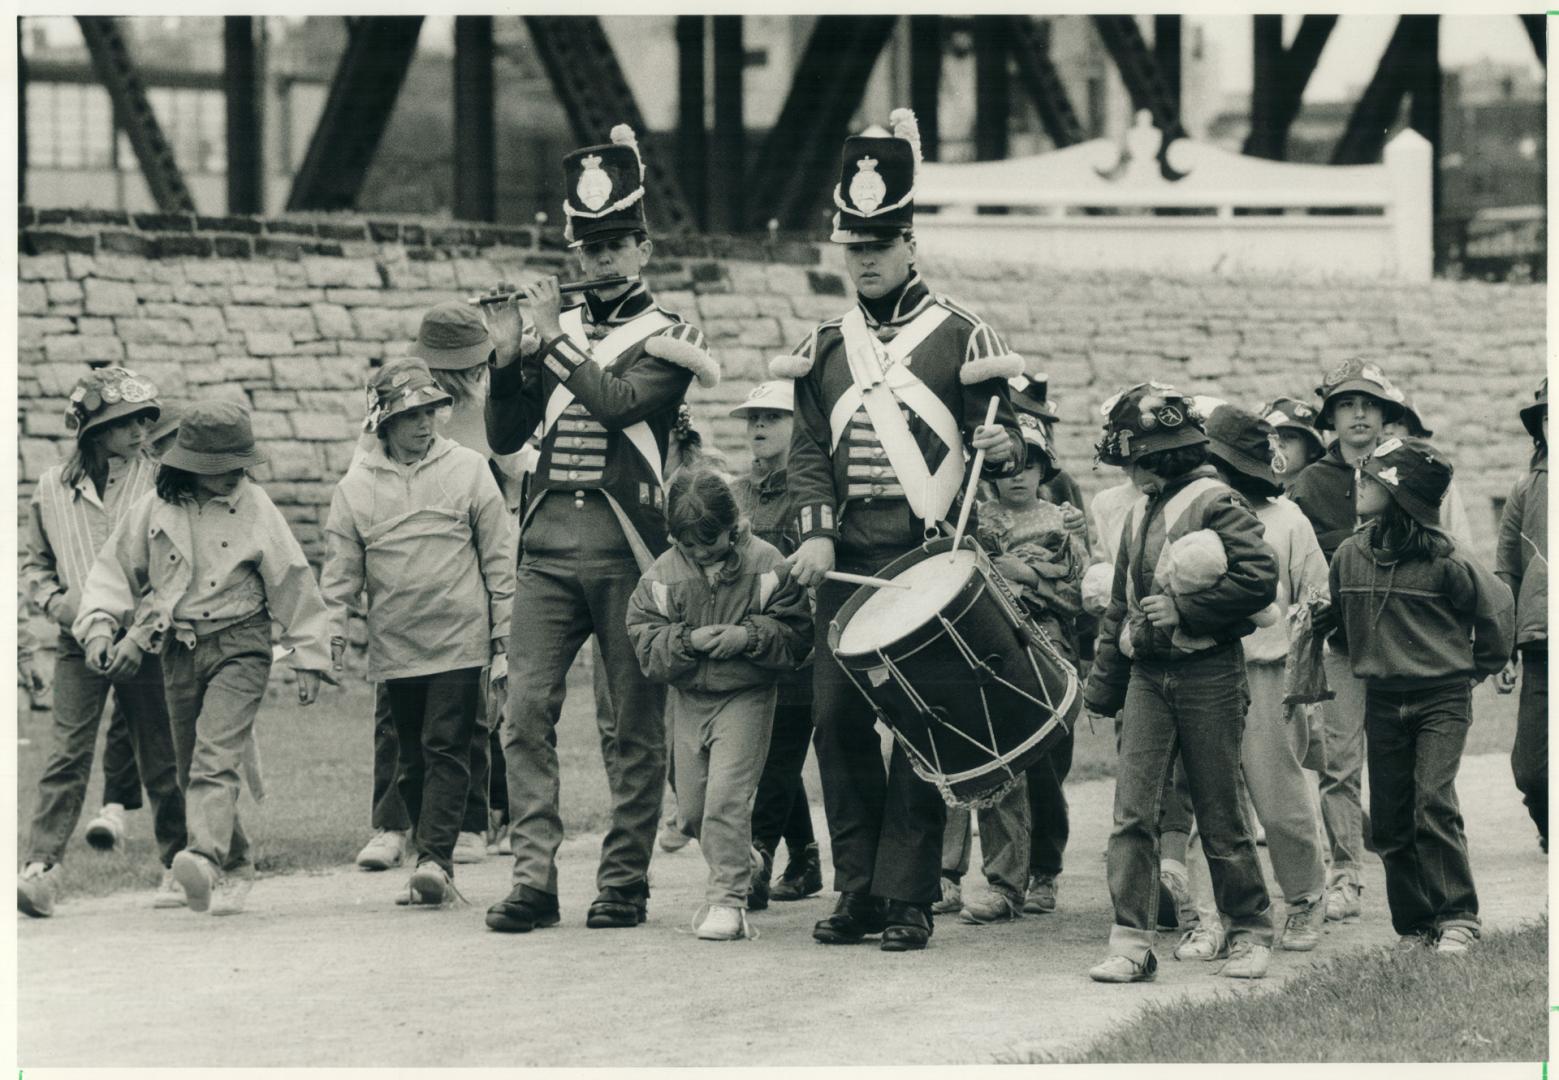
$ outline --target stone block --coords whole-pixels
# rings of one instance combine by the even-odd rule
[[[288,439],[292,437],[292,427],[287,413],[264,410],[253,410],[251,414],[251,423],[256,439]],[[273,499],[276,494],[272,491]]]
[[[323,475],[321,455],[315,443],[292,440],[280,440],[266,443],[262,447],[268,458],[271,476],[278,480],[311,480]]]
[[[327,389],[360,391],[365,384],[371,369],[360,356],[354,355],[321,356],[318,360],[320,375],[317,385]],[[360,396],[353,406],[360,403]]]
[[[25,437],[20,440],[21,472],[22,478],[29,481],[37,481],[46,470],[61,461],[61,455],[54,441],[40,438]],[[63,429],[63,419],[57,421]]]
[[[258,410],[289,411],[297,407],[298,401],[297,391],[289,390],[257,390],[252,393],[253,406]],[[223,360],[224,365],[235,361]]]
[[[133,286],[127,283],[93,278],[84,282],[85,310],[90,314],[107,316],[132,315],[136,313],[138,300]]]
[[[350,467],[355,452],[356,440],[335,443],[324,444],[327,466],[329,471],[328,475],[336,476],[343,475]]]
[[[485,290],[504,277],[504,273],[492,262],[486,259],[459,258],[452,261],[456,282],[461,289],[475,291]]]
[[[48,311],[49,299],[46,284],[25,281],[18,284],[17,291],[18,313],[22,315],[40,315]],[[63,282],[50,284],[76,284]]]
[[[353,259],[306,256],[301,261],[308,285],[319,287],[342,287],[379,288],[382,282],[377,265],[372,259]]]
[[[294,343],[291,335],[287,333],[262,331],[245,331],[246,347],[253,356],[285,355],[294,352]]]
[[[752,317],[758,314],[757,306],[749,295],[734,294],[703,294],[698,297],[698,307],[700,316],[707,320],[719,318],[735,318]]]
[[[72,334],[68,335],[52,335],[44,339],[45,354],[50,363],[85,362],[115,362],[124,360],[124,346],[117,337],[88,337]]]
[[[364,393],[362,386],[364,380],[360,380],[349,389],[303,390],[298,391],[299,407],[301,411],[350,417],[355,421],[360,421],[364,410]]]
[[[76,332],[76,325],[72,319],[61,317],[37,317],[20,315],[17,321],[18,339],[22,341],[37,341],[49,335],[68,335]]]
[[[318,332],[311,310],[305,307],[275,307],[232,304],[222,308],[227,329],[238,331],[284,333],[296,339],[306,340],[318,337]]]
[[[342,440],[350,437],[352,425],[350,419],[340,413],[309,412],[298,411],[291,414],[291,420],[295,436],[299,439],[324,442]]]
[[[269,304],[277,299],[277,286],[273,284],[254,285],[238,281],[231,286],[231,294],[235,304],[248,305],[260,305]]]
[[[134,342],[159,342],[173,344],[188,344],[194,342],[194,336],[188,323],[182,320],[149,318],[121,318],[116,320],[118,336],[127,343]]]
[[[21,255],[18,260],[18,272],[20,280],[60,280],[68,277],[64,254],[50,254],[37,255]]]
[[[29,373],[37,380],[40,393],[47,397],[67,398],[78,380],[91,370],[81,363],[68,363],[49,362],[29,367]]]
[[[326,338],[338,338],[351,336],[357,331],[347,307],[339,304],[325,303],[314,303],[310,308],[315,325],[322,336]]]
[[[396,340],[410,340],[414,338],[420,323],[420,313],[403,309],[361,307],[353,310],[352,315],[360,338],[379,341]]]
[[[778,320],[771,318],[759,318],[744,321],[742,328],[738,336],[739,343],[744,346],[750,346],[776,350],[784,344]]]
[[[187,365],[186,376],[204,369],[207,365],[214,366],[216,358],[215,347],[208,345],[173,344],[138,342],[129,342],[126,346],[128,360],[133,364],[150,360],[168,360]]]
[[[320,358],[292,356],[275,362],[273,366],[275,387],[281,389],[321,388],[323,379]]]

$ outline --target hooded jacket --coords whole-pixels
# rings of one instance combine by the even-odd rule
[[[783,557],[774,546],[744,531],[711,581],[704,568],[692,562],[675,545],[667,549],[641,579],[628,604],[626,628],[645,676],[652,681],[704,692],[720,692],[772,685],[807,657],[813,629],[806,591],[791,578]],[[749,632],[748,647],[736,657],[719,661],[692,649],[690,639],[693,629],[720,624],[740,625]]]
[[[1353,535],[1338,549],[1330,568],[1331,617],[1337,624],[1356,676],[1383,690],[1411,690],[1444,684],[1461,678],[1478,679],[1499,672],[1511,656],[1514,638],[1514,602],[1510,589],[1473,558],[1455,550],[1448,556],[1425,560],[1398,561],[1371,547],[1375,529],[1366,528]]]
[[[513,520],[483,455],[438,435],[423,458],[407,466],[392,461],[380,446],[371,447],[337,484],[325,528],[328,552],[320,583],[330,614],[332,638],[346,638],[348,609],[366,589],[370,679],[380,681],[488,665],[492,654],[491,639],[508,636],[515,580]]]
[[[1353,534],[1357,521],[1355,505],[1355,468],[1343,458],[1340,443],[1334,443],[1321,458],[1302,470],[1289,493],[1290,500],[1302,510],[1313,526],[1316,538],[1329,564],[1340,545]]]
[[[1117,558],[1110,603],[1102,619],[1098,649],[1083,697],[1089,711],[1113,717],[1123,705],[1133,661],[1171,664],[1184,661],[1208,649],[1189,652],[1173,645],[1171,630],[1152,627],[1137,608],[1137,600],[1158,592],[1153,575],[1166,546],[1190,532],[1208,528],[1218,534],[1226,553],[1229,571],[1213,588],[1174,599],[1180,621],[1177,629],[1188,638],[1211,639],[1214,649],[1239,640],[1256,629],[1251,619],[1277,596],[1278,564],[1272,549],[1263,539],[1263,526],[1244,499],[1217,478],[1213,466],[1204,465],[1166,483],[1162,489],[1132,505]],[[1173,505],[1177,517],[1167,522],[1165,510]]]
[[[1516,647],[1546,643],[1547,546],[1546,541],[1547,509],[1547,451],[1537,453],[1529,474],[1515,485],[1503,509],[1496,552],[1496,573],[1516,597]]]

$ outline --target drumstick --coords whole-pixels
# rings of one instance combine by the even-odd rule
[[[619,275],[586,281],[562,284],[559,288],[560,293],[564,295],[581,292],[613,288],[640,280],[638,275],[626,276]],[[467,303],[474,305],[488,305],[505,302],[517,298],[522,298],[526,295],[523,290],[519,290],[501,294],[482,295],[468,298]]]
[[[871,586],[881,588],[891,588],[908,590],[912,587],[905,583],[900,583],[881,578],[836,571],[827,571],[824,575],[826,579],[852,584]]]
[[[964,496],[953,540],[952,551],[956,552],[959,548],[968,522],[986,453],[985,448],[980,448],[976,453],[968,487]],[[990,401],[985,420],[985,427],[994,424],[999,403],[998,397],[993,395]]]

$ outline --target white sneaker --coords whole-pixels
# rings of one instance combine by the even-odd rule
[[[123,841],[126,830],[125,809],[122,804],[110,803],[104,805],[99,814],[87,824],[85,838],[89,845],[98,850],[111,851]]]
[[[960,911],[963,907],[961,887],[961,883],[943,876],[940,880],[940,898],[931,904],[931,913],[936,914],[952,914]]]
[[[1443,930],[1435,947],[1436,955],[1465,955],[1477,940],[1477,933],[1464,926],[1457,925],[1448,927]]]
[[[59,885],[59,864],[47,865],[37,862],[26,864],[18,878],[18,909],[29,916],[36,918],[46,918],[52,916]]]
[[[453,849],[452,862],[458,864],[474,864],[484,862],[487,854],[482,835],[474,832],[460,832]]]
[[[379,871],[390,869],[401,865],[404,857],[405,833],[397,830],[377,830],[356,857],[356,865],[364,870]]]
[[[1358,919],[1361,913],[1361,886],[1346,878],[1341,878],[1327,891],[1325,903],[1325,921],[1352,921]]]
[[[1204,922],[1184,934],[1174,950],[1174,957],[1179,960],[1211,961],[1227,955],[1225,933],[1221,927],[1211,926]]]
[[[186,896],[169,867],[163,871],[161,881],[153,896],[152,906],[156,909],[168,909],[181,908],[187,906]]]
[[[1262,978],[1266,975],[1271,957],[1271,947],[1256,944],[1247,938],[1241,938],[1230,946],[1228,960],[1218,973],[1226,977],[1252,979]]]
[[[234,871],[224,874],[218,884],[212,900],[210,911],[213,916],[228,916],[242,913],[245,909],[247,898],[254,884],[255,874],[253,866],[246,866]]]
[[[221,874],[209,860],[189,850],[184,850],[175,855],[171,869],[177,882],[184,892],[189,909],[197,913],[207,911],[210,905],[212,892],[221,880]]]
[[[740,940],[756,936],[748,925],[745,910],[731,906],[711,905],[706,916],[696,929],[696,935],[700,940],[723,941]]]

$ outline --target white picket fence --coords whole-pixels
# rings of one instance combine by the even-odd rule
[[[1246,272],[1344,278],[1367,277],[1426,282],[1432,273],[1431,144],[1409,128],[1386,146],[1383,165],[1329,166],[1274,162],[1238,154],[1186,138],[1169,145],[1165,160],[1177,179],[1166,178],[1156,157],[1161,137],[1144,111],[1122,143],[1101,138],[1049,153],[1004,161],[961,164],[924,163],[916,181],[916,234],[928,252],[957,257],[1032,263],[1058,269],[1123,269],[1231,275]]]

